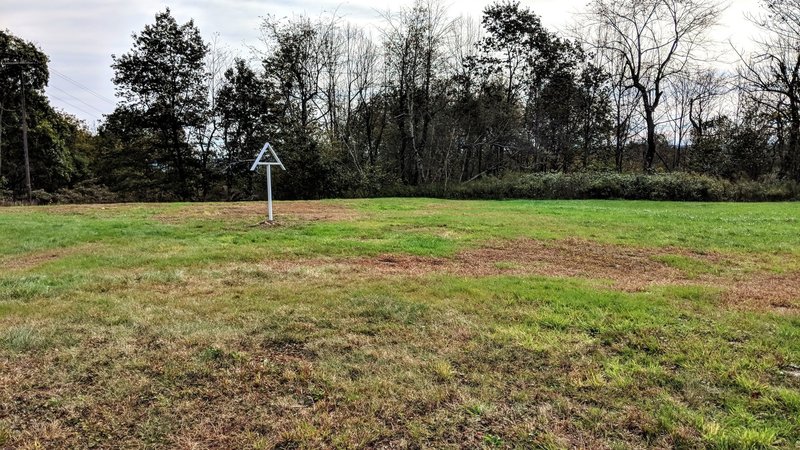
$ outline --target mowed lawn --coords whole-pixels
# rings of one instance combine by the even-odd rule
[[[275,203],[276,225],[263,226],[264,203],[87,205],[0,209],[0,447],[19,448],[728,448],[798,448],[800,438],[800,204],[717,204],[599,201],[446,201],[421,198]]]

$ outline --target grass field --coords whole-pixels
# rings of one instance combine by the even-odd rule
[[[264,218],[262,203],[66,206],[0,209],[0,447],[21,448],[361,448],[673,448],[797,448],[800,444],[800,204],[717,204],[593,201],[514,201],[494,202],[382,199],[368,200],[276,203],[277,226],[255,225]]]

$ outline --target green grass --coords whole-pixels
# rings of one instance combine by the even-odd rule
[[[123,442],[133,447],[316,448],[327,447],[532,448],[796,448],[800,443],[800,299],[786,297],[780,305],[733,298],[725,293],[741,282],[775,275],[796,286],[800,264],[800,204],[699,204],[610,201],[441,201],[421,198],[306,202],[320,217],[291,213],[294,204],[276,202],[277,227],[256,226],[262,205],[187,204],[22,208],[0,208],[0,447],[111,447]],[[604,245],[607,250],[643,249],[654,254],[647,260],[683,277],[630,290],[601,277],[552,277],[544,270],[513,259],[490,261],[488,273],[454,270],[471,263],[458,256],[485,246],[522,239],[553,241],[571,238],[573,245]],[[388,255],[443,264],[383,272],[380,258]],[[240,213],[214,213],[229,206]]]

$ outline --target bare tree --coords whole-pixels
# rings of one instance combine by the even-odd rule
[[[678,170],[683,162],[684,153],[689,147],[690,140],[700,140],[713,121],[723,115],[723,104],[722,99],[731,91],[728,80],[725,76],[712,69],[699,69],[685,72],[676,76],[668,83],[670,96],[669,107],[670,123],[672,130],[673,146],[675,150],[672,168]]]
[[[630,140],[641,131],[635,122],[637,106],[640,102],[638,91],[632,88],[627,80],[625,61],[623,57],[619,52],[609,50],[610,29],[603,27],[593,30],[593,34],[585,34],[581,26],[577,26],[571,32],[585,47],[593,50],[593,61],[596,66],[604,69],[609,75],[608,81],[613,120],[613,140],[614,166],[617,172],[623,172],[623,166],[625,149]]]
[[[774,111],[779,118],[780,128],[784,128],[778,137],[783,138],[782,134],[788,134],[788,141],[785,145],[783,168],[784,174],[800,181],[800,0],[762,0],[766,11],[749,19],[766,33],[766,37],[757,42],[757,48],[748,58],[739,53],[742,62],[739,73],[744,83],[744,89],[751,94],[751,98],[761,105]]]
[[[318,117],[329,139],[335,138],[340,132],[340,126],[339,113],[346,99],[342,98],[342,78],[346,76],[345,70],[348,56],[345,47],[347,43],[347,25],[343,26],[341,18],[335,12],[329,15],[322,16],[314,22],[315,34],[311,44],[316,48],[316,57],[309,60],[317,65],[316,69],[320,74],[317,80],[319,84],[317,88],[319,95],[311,100],[319,115]]]
[[[215,157],[220,145],[220,118],[216,113],[218,96],[224,81],[224,72],[229,67],[231,60],[229,49],[219,42],[219,34],[215,32],[209,43],[209,50],[205,58],[206,78],[209,106],[205,123],[192,130],[193,138],[197,143],[200,154],[200,162],[202,167],[201,180],[202,194],[203,199],[207,196],[211,181],[210,178],[212,171],[210,166]]]
[[[713,119],[722,115],[725,108],[722,101],[732,90],[730,77],[727,77],[713,70],[703,70],[693,74],[692,79],[692,87],[691,94],[689,98],[688,118],[691,124],[695,138],[701,138],[706,132],[706,128]]]
[[[309,125],[317,125],[328,113],[327,108],[320,106],[320,97],[324,96],[322,79],[326,74],[326,55],[330,52],[325,50],[326,38],[330,37],[331,27],[335,25],[335,20],[327,21],[313,21],[307,16],[298,16],[291,19],[278,19],[272,16],[266,16],[260,25],[261,36],[260,40],[267,50],[263,53],[266,77],[279,87],[288,114],[296,118],[301,129],[309,129]]]
[[[383,32],[387,68],[391,78],[394,106],[393,114],[400,137],[398,158],[403,179],[414,184],[429,181],[432,164],[426,164],[433,154],[429,146],[432,122],[438,111],[435,99],[443,94],[444,86],[437,85],[436,81],[441,74],[438,68],[446,66],[447,57],[444,44],[454,22],[447,17],[447,11],[438,0],[417,0],[412,8],[402,9],[396,14],[388,13],[384,15],[387,27]],[[410,159],[412,163],[409,168],[406,164],[406,159]]]
[[[339,108],[335,139],[345,147],[357,170],[363,177],[365,165],[373,166],[376,162],[378,150],[380,145],[386,120],[385,113],[378,110],[373,99],[382,88],[377,79],[378,73],[379,55],[377,47],[363,29],[349,24],[340,30],[342,58],[341,80],[337,90]]]
[[[472,62],[479,55],[477,46],[481,37],[480,23],[467,16],[461,16],[454,22],[448,39],[447,50],[452,57],[449,59],[448,78],[455,81],[454,86],[455,104],[469,104],[469,100],[473,97],[476,83],[476,76]],[[484,140],[485,136],[481,133],[475,133],[468,127],[460,127],[454,126],[450,128],[451,137],[445,158],[445,163],[442,167],[445,189],[454,170],[453,163],[458,164],[458,180],[464,180],[470,166],[474,148]],[[463,111],[459,111],[455,114],[468,115]],[[450,161],[451,157],[451,150],[454,155],[454,161]]]
[[[647,146],[643,162],[643,169],[650,172],[657,151],[656,140],[657,110],[662,101],[667,81],[687,68],[690,63],[699,57],[705,40],[705,32],[716,23],[722,8],[716,0],[595,0],[591,5],[591,15],[594,25],[607,31],[607,39],[600,42],[601,48],[618,54],[623,63],[626,81],[630,87],[637,90],[639,94],[647,131]]]
[[[665,106],[668,110],[669,121],[668,121],[671,133],[672,146],[674,150],[674,155],[670,165],[672,169],[677,170],[681,161],[681,154],[688,142],[690,134],[690,122],[689,117],[690,99],[693,95],[693,91],[695,87],[693,80],[694,73],[688,71],[677,75],[668,80],[666,92],[668,93]]]

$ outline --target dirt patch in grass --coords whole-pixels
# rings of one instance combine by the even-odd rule
[[[677,285],[702,285],[723,289],[722,299],[733,305],[756,308],[800,309],[800,274],[794,273],[780,275],[765,273],[747,268],[748,262],[738,261],[729,256],[713,252],[697,252],[676,248],[664,248],[660,249],[601,244],[585,240],[571,239],[552,241],[539,241],[524,239],[460,253],[455,260],[459,272],[466,274],[523,274],[530,273],[548,276],[611,280],[615,288],[631,292],[644,291],[654,286]],[[695,274],[673,267],[661,260],[663,255],[679,255],[708,266],[726,266],[728,273],[716,275],[711,273]]]
[[[249,220],[256,224],[264,219],[266,215],[266,202],[242,202],[240,203],[208,203],[194,204],[156,215],[154,219],[168,223],[183,223],[190,220],[207,219],[238,220]],[[328,203],[316,201],[278,201],[273,204],[273,212],[278,225],[288,222],[303,221],[344,221],[355,220],[362,217],[358,211],[340,204]]]
[[[712,252],[697,252],[676,248],[649,248],[604,244],[578,239],[546,241],[520,239],[511,241],[497,242],[485,247],[463,251],[450,258],[444,258],[397,254],[385,254],[372,257],[340,260],[320,259],[272,262],[270,267],[279,271],[295,272],[299,266],[312,267],[328,266],[345,275],[367,276],[420,276],[432,273],[446,273],[469,277],[505,275],[513,276],[536,275],[610,281],[613,288],[628,292],[641,292],[656,286],[706,286],[723,290],[722,300],[734,306],[755,309],[773,309],[779,311],[800,310],[800,273],[775,274],[753,269],[753,261],[738,261],[734,257]],[[695,264],[726,268],[720,273],[690,273],[670,265],[661,258],[666,255],[678,255],[692,260]]]
[[[755,274],[749,278],[728,283],[734,284],[724,292],[722,297],[727,303],[757,309],[767,308],[777,312],[787,313],[800,312],[800,273],[794,272],[786,274],[767,274],[763,273]]]
[[[697,252],[676,248],[665,248],[659,249],[602,244],[578,239],[570,239],[554,241],[535,241],[526,239],[513,241],[462,253],[455,258],[456,270],[467,275],[494,274],[523,274],[530,273],[548,276],[611,280],[615,288],[631,292],[643,291],[655,286],[680,285],[701,285],[723,289],[722,299],[732,305],[758,309],[767,308],[800,309],[800,273],[790,273],[778,275],[751,269],[748,261],[738,261],[729,256],[711,252]],[[660,258],[666,255],[677,255],[694,260],[698,265],[724,266],[727,272],[721,274],[705,273],[700,274],[690,273],[669,265]]]
[[[671,283],[682,278],[680,271],[652,258],[662,252],[651,249],[610,245],[575,239],[544,241],[520,239],[458,254],[457,259],[464,265],[476,266],[491,273],[534,273],[548,276],[563,277],[573,277],[612,280],[619,288],[629,291],[641,290],[655,283]]]
[[[19,255],[8,256],[0,259],[0,268],[7,270],[24,270],[34,268],[49,262],[57,260],[61,258],[80,253],[90,253],[98,246],[94,244],[88,244],[69,247],[55,248]]]
[[[99,203],[97,204],[72,204],[50,205],[35,207],[20,207],[31,211],[35,211],[40,208],[50,214],[75,215],[85,215],[94,214],[98,211],[106,211],[123,212],[137,206],[142,206],[148,204],[122,203]]]
[[[574,239],[547,241],[522,239],[506,242],[498,242],[486,247],[463,251],[451,258],[440,258],[406,255],[384,255],[354,260],[349,263],[364,271],[396,275],[416,275],[434,272],[443,272],[466,276],[517,275],[529,275],[533,274],[554,277],[571,277],[610,280],[619,288],[626,291],[641,291],[655,284],[672,284],[689,279],[681,271],[653,258],[653,256],[663,254],[660,250],[609,245]]]

